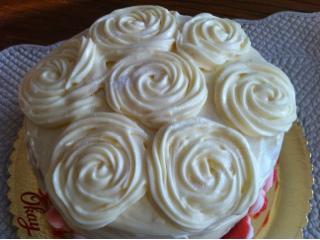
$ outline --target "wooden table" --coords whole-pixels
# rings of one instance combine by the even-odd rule
[[[119,8],[132,5],[151,4],[158,5],[159,3],[163,6],[171,10],[176,10],[183,14],[194,15],[201,12],[208,12],[220,16],[232,18],[238,18],[257,19],[265,17],[275,12],[289,10],[294,11],[311,12],[320,11],[320,0],[165,0],[159,1],[151,0],[147,1],[139,0],[106,0],[98,1],[80,0],[76,1],[68,0],[0,0],[0,50],[15,44],[26,43],[40,44],[44,45],[53,43],[70,37],[90,26],[97,18],[108,13],[113,10]]]

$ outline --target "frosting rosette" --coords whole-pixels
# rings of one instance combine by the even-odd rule
[[[124,211],[144,196],[146,190],[145,183],[144,157],[145,149],[144,145],[148,139],[148,135],[136,123],[124,116],[114,113],[98,112],[74,122],[62,133],[52,154],[51,165],[46,178],[46,186],[51,197],[61,213],[73,227],[89,230],[99,228],[112,222]]]
[[[104,100],[94,95],[102,86],[103,77],[106,73],[105,64],[94,43],[89,39],[84,37],[68,40],[52,52],[28,73],[22,82],[20,88],[19,100],[21,108],[28,118],[37,124],[46,127],[60,126],[68,123],[75,119],[97,110],[105,106]]]
[[[111,71],[106,84],[106,94],[108,103],[114,111],[125,114],[139,120],[149,127],[156,128],[166,123],[197,115],[200,111],[207,98],[207,89],[205,79],[200,70],[189,62],[176,54],[169,52],[157,52],[151,52],[137,53],[129,56],[123,59],[116,64]]]
[[[218,76],[215,85],[215,104],[218,110],[226,121],[246,134],[253,136],[275,136],[287,131],[291,127],[292,123],[296,118],[296,109],[295,92],[292,84],[286,74],[276,67],[266,63],[244,63],[236,62],[225,67]]]
[[[212,238],[219,238],[224,234],[247,213],[248,208],[253,204],[257,195],[257,188],[254,157],[244,136],[235,130],[204,118],[193,118],[171,124],[160,129],[156,134],[149,152],[148,168],[150,187],[153,198],[162,211],[177,225],[189,232],[199,232],[203,230],[210,231]]]
[[[217,65],[225,64],[224,63],[229,60],[233,60],[245,53],[250,49],[251,43],[248,37],[237,22],[227,19],[219,18],[207,13],[202,13],[192,18],[183,25],[181,33],[178,37],[177,44],[177,51],[183,56],[192,59],[200,67],[208,71]]]
[[[89,31],[89,34],[97,45],[103,49],[109,60],[114,60],[131,52],[148,49],[167,51],[171,48],[175,40],[177,32],[177,25],[175,17],[165,8],[158,6],[147,6],[138,6],[125,8],[117,10],[97,20],[91,27]]]

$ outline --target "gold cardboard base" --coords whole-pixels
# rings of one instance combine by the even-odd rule
[[[307,224],[308,220],[307,216],[310,210],[310,200],[312,197],[312,188],[313,180],[312,173],[311,156],[307,148],[307,142],[304,136],[303,129],[299,123],[294,123],[290,131],[286,134],[279,159],[279,193],[275,201],[275,203],[270,213],[269,222],[256,238],[303,238],[302,231],[303,227]]]

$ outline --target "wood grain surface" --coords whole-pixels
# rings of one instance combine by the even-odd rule
[[[0,50],[15,44],[27,43],[47,45],[70,37],[90,26],[97,18],[108,13],[113,10],[127,6],[147,4],[161,5],[171,10],[176,10],[183,14],[192,15],[202,12],[208,12],[223,17],[234,18],[259,19],[276,12],[290,10],[290,11],[313,12],[320,11],[320,0],[165,0],[159,1],[151,0],[147,1],[143,0],[105,0],[103,1],[75,0],[0,0]]]

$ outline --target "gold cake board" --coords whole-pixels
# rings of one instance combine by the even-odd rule
[[[312,169],[310,161],[310,155],[307,149],[307,143],[304,137],[303,131],[299,123],[294,123],[291,129],[285,136],[283,145],[279,159],[278,172],[279,181],[277,187],[273,186],[268,195],[268,208],[258,218],[253,220],[255,232],[255,238],[302,238],[302,229],[307,223],[307,215],[310,209],[310,205],[309,201],[312,196]],[[23,127],[19,132],[18,137],[14,145],[14,151],[11,156],[11,163],[9,169],[10,176],[8,182],[9,188],[8,197],[11,202],[10,210],[13,215],[13,223],[17,228],[17,236],[21,238],[54,238],[52,230],[47,222],[45,213],[47,209],[45,203],[46,195],[40,191],[37,182],[30,165],[27,160],[27,155],[26,146],[24,140],[25,129]]]

